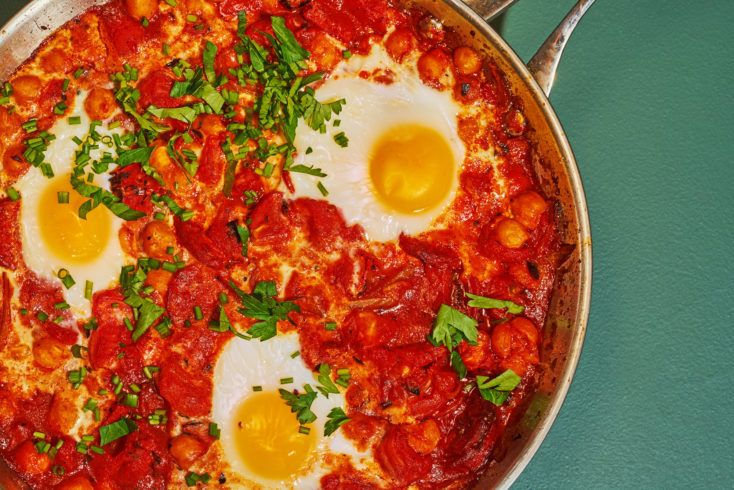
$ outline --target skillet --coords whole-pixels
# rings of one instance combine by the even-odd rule
[[[488,22],[517,0],[409,0],[401,3],[428,11],[446,26],[453,28],[464,42],[495,62],[505,74],[514,94],[524,101],[524,113],[533,132],[529,136],[535,147],[534,168],[540,184],[546,196],[554,200],[559,233],[569,255],[558,271],[551,296],[540,352],[541,363],[538,367],[536,393],[530,398],[521,419],[506,432],[500,445],[501,452],[495,455],[498,459],[478,481],[476,488],[509,488],[528,464],[544,439],[557,415],[568,391],[580,356],[589,313],[592,268],[591,239],[585,195],[572,151],[561,125],[547,98],[553,83],[556,69],[568,37],[578,21],[594,0],[580,0],[526,66]],[[33,0],[4,26],[0,33],[0,80],[7,79],[22,62],[31,55],[40,42],[59,27],[91,6],[101,4],[107,0]],[[9,490],[27,488],[0,459],[0,487]]]

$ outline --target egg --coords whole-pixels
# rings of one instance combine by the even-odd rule
[[[43,175],[39,169],[31,168],[16,185],[21,195],[20,224],[24,264],[40,276],[59,283],[59,271],[66,270],[75,282],[70,288],[62,287],[66,301],[77,316],[81,318],[89,317],[91,310],[90,302],[85,293],[87,281],[91,282],[93,291],[109,288],[119,277],[120,271],[126,259],[119,242],[118,235],[122,220],[101,205],[89,212],[84,220],[78,216],[79,207],[86,199],[71,188],[70,176],[79,145],[73,138],[83,140],[89,132],[90,120],[83,108],[86,93],[82,92],[76,98],[75,103],[66,116],[59,119],[48,132],[56,137],[48,146],[44,161],[49,163],[54,175],[51,179]],[[96,127],[96,131],[105,140],[98,143],[100,148],[89,153],[92,159],[99,159],[103,150],[114,154],[114,149],[107,146],[105,142],[112,145],[111,132],[103,125]],[[93,184],[109,190],[109,176],[105,173],[95,175]],[[81,124],[69,124],[69,117],[78,117]],[[59,193],[68,196],[68,203],[60,203]]]
[[[249,487],[258,486],[265,488],[318,488],[321,476],[330,472],[330,465],[336,462],[335,456],[351,458],[358,466],[363,459],[369,459],[369,455],[360,452],[338,432],[324,437],[324,425],[332,408],[344,406],[343,395],[330,394],[328,398],[319,393],[310,407],[317,419],[308,426],[308,434],[299,432],[300,425],[295,414],[280,395],[278,389],[303,393],[305,384],[315,389],[318,383],[314,375],[296,353],[300,348],[298,333],[289,332],[261,342],[234,338],[227,343],[217,360],[214,372],[214,389],[212,399],[212,419],[221,430],[220,441],[227,462],[236,476],[227,475],[227,481]]]
[[[454,197],[465,149],[457,131],[457,114],[461,111],[450,92],[433,89],[422,82],[413,63],[399,64],[393,61],[381,46],[375,45],[368,56],[353,56],[335,69],[331,78],[314,91],[316,99],[323,103],[345,99],[341,113],[333,116],[324,134],[312,129],[301,120],[297,129],[294,143],[297,151],[293,164],[319,167],[326,176],[319,177],[297,172],[290,173],[295,191],[292,196],[328,200],[340,209],[348,224],[361,224],[368,238],[377,241],[393,241],[402,233],[413,235],[429,229]],[[395,74],[376,80],[363,79],[361,73]],[[346,148],[338,143],[342,131],[348,140]]]

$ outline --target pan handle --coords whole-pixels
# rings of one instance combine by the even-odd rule
[[[549,96],[555,79],[557,68],[568,39],[582,17],[596,0],[579,0],[578,2],[545,41],[527,64],[529,70],[545,94]],[[518,0],[463,0],[466,4],[486,20],[489,21],[500,14]]]

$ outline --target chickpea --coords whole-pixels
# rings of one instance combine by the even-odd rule
[[[56,487],[57,490],[94,490],[94,488],[89,480],[85,476],[77,475],[63,482]]]
[[[473,74],[479,71],[482,65],[482,61],[477,52],[473,49],[467,46],[461,46],[454,50],[453,57],[454,63],[458,72],[463,75]]]
[[[167,260],[171,258],[167,252],[168,247],[176,247],[176,239],[174,233],[171,229],[168,224],[162,221],[154,220],[145,226],[139,238],[144,252],[150,257],[162,260]]]
[[[417,64],[419,73],[422,80],[426,83],[434,86],[443,87],[447,86],[450,78],[450,69],[451,59],[445,52],[438,48],[435,48],[428,52],[423,54],[419,59]]]
[[[33,343],[33,356],[36,363],[43,368],[52,370],[61,366],[67,359],[71,357],[70,352],[66,345],[50,337],[45,337]]]
[[[158,0],[125,0],[124,2],[128,12],[131,16],[139,20],[143,17],[145,17],[149,19],[153,17],[158,10]]]
[[[205,447],[199,440],[192,436],[186,434],[182,434],[175,437],[171,440],[170,453],[175,462],[183,469],[186,470],[205,452]]]
[[[385,47],[389,55],[396,61],[401,61],[403,57],[414,49],[416,42],[415,38],[410,30],[403,28],[399,28],[390,34],[385,43]]]
[[[14,79],[11,83],[16,100],[21,104],[35,100],[39,97],[41,89],[41,82],[38,77],[31,75],[27,75],[23,76],[20,76]]]
[[[509,218],[504,218],[496,224],[494,230],[497,241],[502,245],[508,248],[515,249],[522,247],[529,238],[529,234],[522,225],[513,219]]]
[[[518,317],[513,319],[511,323],[512,327],[528,340],[531,346],[537,346],[539,338],[538,332],[534,324],[529,320],[522,317]]]
[[[51,462],[47,453],[39,454],[31,440],[26,440],[17,447],[13,452],[13,459],[21,473],[32,474],[40,474],[48,471]]]
[[[41,58],[41,65],[45,72],[50,73],[65,73],[69,70],[70,64],[67,54],[61,48],[53,48]]]
[[[499,358],[506,358],[511,354],[512,348],[512,328],[510,324],[506,322],[507,323],[501,323],[495,326],[491,334],[491,342],[492,350]]]
[[[151,165],[161,174],[163,179],[167,184],[169,186],[175,188],[177,184],[179,188],[188,186],[189,182],[184,172],[171,158],[168,154],[166,146],[162,145],[158,145],[152,153],[150,161]]]
[[[428,419],[416,425],[407,425],[406,429],[408,433],[408,442],[413,449],[417,452],[426,455],[432,452],[436,447],[441,437],[440,430],[437,423],[433,419]]]
[[[463,343],[462,351],[460,353],[464,363],[469,370],[475,370],[484,362],[490,339],[489,335],[485,332],[480,330],[478,333],[477,345],[470,345],[467,343]]]
[[[54,394],[47,419],[49,427],[60,433],[68,434],[76,424],[78,415],[78,411],[75,400],[72,393],[63,391],[59,391]]]
[[[98,87],[91,90],[84,102],[84,107],[89,117],[93,120],[102,120],[106,119],[112,115],[118,107],[113,94],[110,90]]]
[[[516,196],[511,205],[511,209],[514,215],[514,219],[524,226],[529,229],[535,229],[538,225],[542,215],[547,210],[547,203],[539,194],[533,191],[527,191]]]

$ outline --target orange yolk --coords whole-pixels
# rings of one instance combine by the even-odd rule
[[[244,464],[252,473],[265,478],[277,480],[289,479],[305,466],[316,443],[316,437],[313,430],[307,435],[299,433],[299,424],[296,417],[276,392],[261,392],[249,396],[239,408],[235,418],[235,441],[240,456]]]
[[[109,214],[102,205],[88,213],[85,220],[79,217],[78,212],[79,206],[88,199],[80,195],[72,189],[68,177],[56,179],[46,187],[40,198],[38,219],[42,239],[52,253],[67,262],[82,263],[88,262],[99,256],[105,248],[110,237],[111,222]],[[58,203],[58,192],[68,192],[69,198],[69,203]]]
[[[371,153],[369,165],[370,177],[379,198],[390,209],[407,214],[417,214],[431,209],[438,205],[446,198],[452,185],[455,169],[453,153],[445,138],[436,130],[415,124],[404,124],[392,128],[378,140]]]

